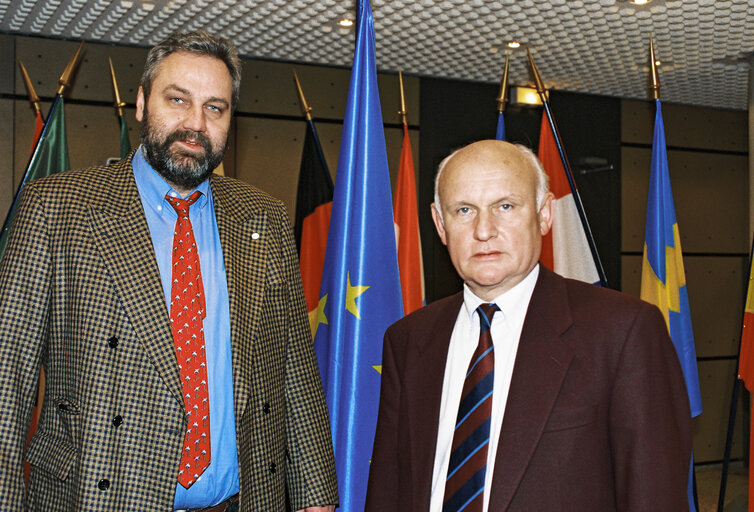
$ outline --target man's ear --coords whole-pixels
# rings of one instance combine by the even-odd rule
[[[144,93],[142,88],[143,87],[139,86],[137,94],[136,105],[136,112],[135,116],[137,121],[142,122],[143,118],[145,103]]]
[[[447,246],[446,234],[444,225],[439,212],[435,203],[431,203],[431,210],[432,218],[436,228],[438,234],[443,244]]]
[[[538,213],[539,222],[540,226],[540,232],[542,236],[545,236],[550,230],[552,226],[552,202],[554,198],[554,193],[548,192],[544,199],[543,204]]]

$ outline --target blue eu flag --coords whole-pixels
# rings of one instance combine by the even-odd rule
[[[403,316],[389,176],[382,118],[376,78],[375,41],[372,12],[368,0],[359,0],[355,51],[346,109],[316,323],[314,344],[330,415],[338,478],[341,510],[348,512],[363,511],[378,408],[383,335],[387,327]]]

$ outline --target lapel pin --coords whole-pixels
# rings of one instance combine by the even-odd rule
[[[251,236],[252,239],[255,240],[259,239],[260,236],[259,233],[254,232]]]

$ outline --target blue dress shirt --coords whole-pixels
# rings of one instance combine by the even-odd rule
[[[174,507],[178,509],[210,507],[239,492],[238,465],[234,411],[232,364],[230,340],[229,302],[226,275],[209,180],[205,180],[196,188],[202,195],[188,210],[198,248],[206,305],[206,317],[203,324],[204,329],[209,387],[211,462],[209,466],[195,483],[187,489],[177,483]],[[169,194],[175,197],[182,197],[146,161],[140,145],[132,160],[134,175],[150,232],[168,311],[170,307],[172,245],[177,213],[164,197]]]

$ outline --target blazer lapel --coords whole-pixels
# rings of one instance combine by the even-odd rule
[[[442,385],[451,335],[460,308],[463,302],[463,294],[459,293],[450,297],[437,311],[436,315],[430,319],[432,325],[428,327],[427,335],[421,339],[416,348],[407,358],[407,379],[405,385],[409,418],[409,431],[411,442],[411,457],[414,479],[421,487],[414,502],[429,505],[432,477],[437,440],[438,423],[442,394]]]
[[[257,207],[253,202],[229,190],[228,182],[213,174],[210,180],[220,241],[222,248],[228,289],[234,392],[234,409],[236,418],[242,418],[249,396],[251,379],[253,334],[257,328],[262,304],[267,271],[265,253],[276,248],[268,246],[267,219],[266,212]]]
[[[139,340],[166,386],[179,402],[183,404],[179,370],[177,365],[169,318],[148,226],[134,179],[130,157],[115,167],[109,196],[102,198],[101,202],[91,204],[89,211],[89,220],[94,241],[101,255],[123,307]]]
[[[572,323],[569,304],[563,280],[540,265],[540,274],[531,299],[520,339],[496,457],[490,501],[490,510],[507,510],[538,443],[555,402],[562,383],[573,357],[571,349],[559,338]]]

